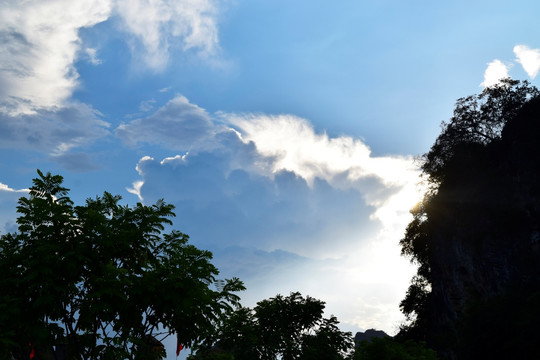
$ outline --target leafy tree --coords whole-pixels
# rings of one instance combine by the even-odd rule
[[[450,121],[441,123],[442,130],[429,152],[424,155],[424,161],[422,167],[424,174],[428,176],[428,181],[438,183],[444,179],[449,161],[455,154],[460,144],[474,144],[485,145],[499,139],[504,125],[517,114],[520,109],[527,101],[540,95],[540,91],[526,81],[513,80],[508,78],[502,80],[499,84],[485,88],[481,94],[468,96],[457,100],[453,116]]]
[[[34,180],[28,197],[22,197],[19,201],[18,233],[2,235],[0,241],[0,358],[27,358],[32,350],[37,358],[50,359],[60,352],[71,359],[160,359],[166,354],[161,341],[166,337],[176,333],[180,342],[186,346],[192,346],[206,336],[225,311],[230,311],[240,298],[233,292],[245,289],[238,279],[222,281],[218,291],[211,288],[219,271],[211,264],[211,253],[197,248],[188,243],[188,236],[176,230],[165,232],[165,227],[170,225],[174,207],[161,200],[149,207],[139,203],[134,207],[119,205],[121,198],[105,192],[103,196],[87,200],[84,206],[74,206],[59,175],[44,174],[38,170],[39,177]]]
[[[437,360],[437,356],[435,351],[426,347],[426,343],[409,340],[401,342],[389,337],[382,338],[373,338],[368,341],[366,340],[361,342],[355,351],[353,359],[356,360]]]
[[[196,359],[214,359],[217,353],[221,356],[225,353],[233,355],[235,360],[248,359],[263,359],[267,360],[282,359],[286,360],[299,359],[345,359],[353,346],[353,341],[350,332],[339,331],[337,319],[333,316],[327,319],[323,318],[324,302],[310,297],[302,297],[300,293],[295,292],[286,297],[279,295],[272,298],[260,301],[254,309],[242,307],[231,313],[217,330],[215,336],[207,343],[197,350]]]

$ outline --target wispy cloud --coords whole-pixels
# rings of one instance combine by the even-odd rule
[[[88,61],[93,65],[97,65],[95,66],[102,64],[103,62],[102,60],[98,58],[97,54],[97,50],[93,48],[87,48],[86,47],[85,52],[88,57]]]
[[[176,48],[184,50],[196,49],[198,54],[205,56],[214,54],[218,48],[217,6],[214,0],[159,0],[155,1],[139,0],[93,0],[81,1],[61,0],[45,1],[35,0],[23,1],[9,0],[0,3],[0,41],[2,48],[0,55],[0,110],[11,114],[30,113],[42,108],[63,106],[78,85],[78,74],[74,64],[78,56],[84,55],[91,64],[98,65],[102,62],[94,48],[84,48],[79,35],[79,29],[91,27],[110,18],[113,13],[118,14],[131,41],[134,57],[142,57],[149,67],[156,70],[162,69],[168,62],[170,50]]]
[[[152,110],[156,101],[155,99],[149,99],[151,100],[142,101],[139,106],[139,110],[145,112]]]
[[[501,79],[508,78],[509,76],[508,71],[510,66],[505,64],[501,61],[496,59],[489,63],[488,62],[488,66],[484,73],[484,80],[480,85],[484,87],[489,87],[495,85],[499,83]]]
[[[0,73],[0,110],[12,114],[31,113],[37,108],[60,106],[70,97],[77,84],[78,75],[73,65],[80,47],[78,32],[80,28],[92,26],[107,19],[111,9],[109,1],[100,0],[78,1],[63,0],[47,1],[33,0],[35,1],[3,1],[0,6],[0,40],[2,47],[0,54],[0,62],[2,69]]]
[[[132,48],[137,49],[134,53],[142,53],[142,58],[149,67],[159,71],[168,64],[170,49],[177,47],[184,50],[195,49],[202,55],[212,55],[218,48],[217,7],[214,0],[182,0],[178,1],[166,0],[149,1],[145,0],[116,0],[116,10],[123,20],[124,28],[133,35]]]
[[[538,73],[540,69],[540,49],[532,49],[525,45],[516,45],[513,50],[517,58],[517,60],[523,67],[526,73],[533,79],[535,78]]]

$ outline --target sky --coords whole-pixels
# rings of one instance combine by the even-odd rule
[[[241,294],[245,307],[275,295],[298,291],[326,302],[327,313],[336,315],[343,329],[351,332],[375,328],[394,335],[403,319],[398,308],[416,268],[400,255],[399,242],[410,219],[409,211],[422,196],[417,157],[427,152],[439,133],[441,121],[450,119],[456,99],[478,93],[507,76],[539,85],[536,77],[540,68],[540,28],[537,17],[540,4],[535,1],[373,1],[343,0],[332,2],[313,0],[0,0],[0,234],[16,230],[16,202],[27,190],[38,169],[62,175],[77,205],[106,191],[121,195],[125,204],[150,204],[162,198],[176,206],[175,228],[189,235],[194,246],[212,251],[222,278],[239,277],[248,289]],[[166,341],[169,358],[174,358],[174,339]]]

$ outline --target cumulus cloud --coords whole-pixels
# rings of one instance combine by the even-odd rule
[[[148,117],[134,120],[128,123],[122,124],[116,129],[116,135],[128,144],[133,146],[139,143],[158,144],[170,149],[185,151],[193,148],[200,149],[204,149],[215,146],[211,140],[217,131],[221,131],[220,127],[214,125],[210,118],[209,114],[202,108],[194,104],[190,103],[188,99],[183,96],[177,96]],[[149,110],[147,106],[144,109]]]
[[[484,73],[484,80],[480,85],[484,87],[489,87],[495,85],[499,83],[501,79],[509,77],[508,73],[509,67],[499,60],[496,59],[489,63],[488,62],[488,66]]]
[[[343,255],[344,248],[353,246],[355,238],[379,228],[379,222],[368,219],[373,209],[362,200],[362,195],[352,190],[339,190],[333,188],[323,181],[317,181],[311,189],[305,181],[291,172],[281,172],[272,179],[240,169],[231,170],[231,152],[221,151],[168,159],[166,162],[148,158],[141,159],[137,167],[144,183],[134,183],[133,191],[138,188],[139,195],[148,203],[163,197],[175,204],[179,226],[188,233],[203,242],[205,246],[212,247],[224,244],[243,246],[253,246],[270,251],[280,249],[307,256],[332,257]],[[244,146],[243,151],[249,152],[249,148]]]
[[[517,60],[522,66],[526,73],[533,79],[535,78],[538,73],[540,69],[540,49],[532,49],[525,45],[516,45],[513,50],[517,58]]]
[[[141,199],[168,198],[183,204],[189,204],[185,211],[203,209],[207,212],[217,203],[231,203],[225,214],[215,216],[230,216],[237,210],[239,219],[246,219],[241,229],[260,222],[253,218],[258,212],[243,213],[243,208],[256,205],[250,201],[256,199],[260,211],[265,210],[269,215],[278,212],[275,206],[287,208],[287,225],[292,226],[316,219],[311,228],[322,233],[320,226],[326,223],[327,210],[340,215],[332,219],[343,222],[341,229],[351,228],[346,223],[355,223],[350,214],[359,214],[370,222],[383,224],[380,230],[390,236],[402,236],[395,231],[402,231],[409,220],[409,210],[420,197],[417,187],[419,172],[411,157],[373,157],[369,148],[362,141],[345,136],[330,138],[324,133],[318,135],[307,120],[289,115],[272,116],[261,114],[220,114],[218,119],[212,117],[203,109],[191,103],[183,96],[179,95],[149,117],[132,121],[117,128],[116,134],[129,144],[146,142],[185,153],[159,161],[146,156],[138,163],[137,169],[143,180],[138,182],[129,190]],[[153,187],[153,182],[169,181],[175,185]],[[159,192],[172,187],[176,190],[166,196]],[[273,228],[287,229],[286,224],[272,224]],[[244,188],[257,193],[252,197],[244,193]],[[298,251],[299,245],[295,245],[287,250]],[[238,199],[247,202],[238,204]],[[208,232],[213,229],[203,226]],[[294,231],[284,231],[290,235]],[[284,233],[281,238],[288,238]]]
[[[161,160],[148,157],[142,158],[136,167],[142,179],[133,184],[131,191],[149,203],[163,197],[177,206],[175,226],[191,236],[196,245],[214,251],[216,264],[224,277],[239,276],[246,282],[248,291],[242,295],[245,306],[252,306],[263,298],[273,296],[278,292],[287,294],[291,291],[297,291],[326,300],[328,311],[350,322],[347,326],[365,328],[374,326],[391,332],[397,330],[396,325],[402,319],[398,309],[399,302],[414,271],[406,259],[400,257],[397,244],[410,217],[405,217],[411,202],[392,203],[402,213],[395,219],[373,216],[380,210],[366,201],[366,193],[375,189],[378,194],[378,203],[383,210],[403,188],[388,188],[381,179],[373,176],[355,180],[354,186],[345,186],[335,179],[337,186],[316,176],[310,184],[303,178],[292,171],[282,169],[271,174],[260,170],[259,163],[265,163],[264,168],[277,159],[262,156],[254,143],[241,139],[237,132],[229,131],[216,137],[224,146],[218,151],[205,151],[168,157]]]
[[[408,219],[408,207],[403,208],[403,204],[413,205],[419,198],[421,189],[417,187],[419,180],[419,171],[412,158],[400,156],[373,157],[368,146],[360,140],[345,136],[330,138],[325,134],[316,134],[311,125],[304,119],[289,115],[270,116],[264,115],[233,115],[229,115],[230,122],[237,127],[244,142],[253,142],[261,155],[273,161],[265,163],[269,166],[266,170],[273,174],[284,170],[293,172],[304,179],[311,185],[315,179],[322,179],[334,187],[344,189],[354,189],[361,193],[368,204],[377,210],[372,215],[393,228],[402,226],[404,219]]]
[[[178,97],[148,118],[135,121],[118,130],[117,134],[132,142],[145,141],[144,133],[153,144],[160,137],[165,138],[162,146],[185,151],[160,159],[147,156],[141,158],[136,167],[140,177],[128,190],[147,203],[164,198],[176,205],[176,227],[190,235],[197,245],[214,251],[216,263],[224,276],[240,276],[248,285],[248,292],[242,295],[246,306],[267,297],[296,290],[327,300],[328,310],[345,319],[350,319],[350,327],[364,327],[375,326],[394,333],[401,318],[398,305],[414,271],[406,259],[402,258],[397,244],[410,220],[409,209],[421,198],[417,186],[419,173],[412,158],[395,156],[375,157],[363,141],[346,136],[330,137],[324,133],[317,133],[308,120],[289,115],[241,114],[220,114],[212,116],[182,97]],[[191,142],[184,138],[182,126],[183,121],[202,123],[193,134],[194,140],[203,137],[204,141]],[[151,128],[152,124],[159,126],[167,124],[168,134],[159,135]]]
[[[149,67],[159,70],[167,65],[169,58],[169,51],[179,42],[183,50],[198,49],[201,55],[212,55],[218,49],[217,9],[214,0],[159,0],[155,1],[141,0],[116,0],[116,10],[123,21],[124,27],[134,38],[132,44],[132,48],[142,50],[144,60]]]
[[[11,114],[32,113],[36,108],[60,106],[70,97],[77,84],[78,74],[73,66],[80,47],[78,32],[80,28],[92,26],[107,19],[111,11],[110,1],[106,0],[73,1],[67,0],[37,1],[15,1],[3,1],[0,7],[0,42],[4,45],[0,54],[0,110]]]

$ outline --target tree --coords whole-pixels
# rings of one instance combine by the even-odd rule
[[[232,355],[235,360],[260,359],[270,360],[279,359],[289,360],[298,359],[306,360],[313,359],[345,359],[354,346],[350,332],[339,331],[337,319],[333,316],[327,319],[323,318],[324,302],[310,297],[302,297],[300,293],[295,292],[286,297],[279,295],[272,298],[260,301],[254,309],[242,307],[231,313],[217,330],[215,336],[207,343],[197,350],[196,359],[217,359],[216,354],[221,356],[225,353]]]
[[[60,352],[71,359],[160,359],[166,354],[161,342],[165,337],[175,334],[184,346],[191,346],[204,338],[225,311],[230,311],[240,298],[233,292],[245,289],[238,279],[222,281],[219,290],[212,288],[219,271],[211,264],[212,254],[188,243],[188,236],[176,230],[165,232],[165,227],[172,225],[173,206],[161,200],[150,206],[139,203],[134,207],[119,205],[121,198],[105,192],[103,196],[87,200],[84,206],[74,206],[59,175],[44,174],[38,170],[39,177],[34,180],[28,197],[22,197],[19,201],[18,233],[3,235],[0,239],[0,316],[0,358],[27,358],[32,350],[38,358],[51,359]]]

